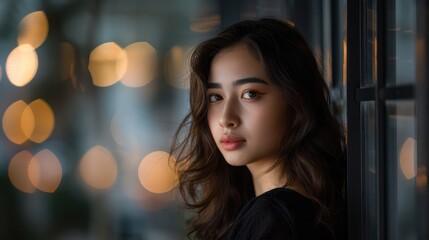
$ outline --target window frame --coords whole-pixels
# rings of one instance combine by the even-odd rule
[[[429,139],[428,115],[429,103],[429,84],[428,80],[429,72],[429,44],[428,40],[429,12],[429,2],[422,0],[416,0],[417,31],[416,48],[421,50],[416,52],[416,84],[410,84],[390,86],[386,86],[385,76],[386,42],[386,0],[376,0],[377,56],[376,62],[377,68],[377,79],[372,86],[361,86],[361,79],[365,77],[366,45],[367,38],[366,34],[367,28],[366,22],[368,15],[366,1],[347,1],[347,118],[347,178],[348,226],[349,240],[362,240],[367,236],[368,230],[365,224],[365,212],[368,206],[364,198],[365,194],[364,163],[362,151],[363,143],[362,144],[361,102],[375,101],[375,118],[376,168],[378,182],[377,187],[378,193],[378,231],[376,238],[382,240],[386,239],[386,145],[386,100],[413,100],[416,104],[417,153],[417,167],[425,171],[418,171],[417,176],[423,179],[427,179],[429,148],[425,146]],[[418,216],[419,228],[418,239],[428,239],[428,228],[429,205],[428,196],[429,188],[427,182],[418,189]]]

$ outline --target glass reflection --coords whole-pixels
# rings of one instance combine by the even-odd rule
[[[387,173],[387,212],[387,239],[399,240],[406,239],[417,239],[417,229],[416,200],[416,155],[415,110],[415,103],[412,101],[388,101],[386,104],[388,117],[387,122],[387,157],[386,161]]]
[[[398,85],[416,82],[416,61],[415,63],[416,55],[416,5],[416,1],[414,0],[408,1],[391,0],[386,1],[387,9],[387,19],[386,52],[387,56],[386,67],[386,85]]]

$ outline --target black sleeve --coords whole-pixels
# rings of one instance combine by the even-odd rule
[[[278,209],[278,206],[270,199],[263,198],[256,201],[245,211],[239,216],[230,228],[227,235],[224,239],[233,240],[284,240],[295,239],[290,222],[287,216],[285,216],[284,210]]]

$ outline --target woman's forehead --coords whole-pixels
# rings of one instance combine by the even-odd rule
[[[257,78],[262,79],[267,81],[268,80],[265,68],[261,61],[255,55],[249,48],[249,47],[243,44],[239,44],[225,49],[216,54],[211,63],[209,77],[208,82],[214,82],[235,81],[241,79],[253,78]]]

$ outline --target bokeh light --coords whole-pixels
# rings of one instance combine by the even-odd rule
[[[10,141],[17,144],[21,144],[29,139],[36,143],[40,143],[46,140],[51,134],[53,130],[55,122],[54,114],[50,106],[45,101],[38,99],[27,105],[22,99],[10,105],[6,110],[3,116],[2,123],[5,134]]]
[[[123,191],[124,195],[130,199],[134,202],[139,204],[139,206],[148,211],[158,211],[168,206],[175,200],[177,200],[176,192],[172,191],[165,193],[159,194],[150,192],[144,188],[142,186],[138,179],[136,179],[134,174],[129,174],[133,177],[124,178],[121,182],[121,188]]]
[[[91,52],[88,66],[92,79],[94,86],[105,87],[113,85],[123,77],[127,69],[127,55],[125,51],[119,46],[113,42],[108,42],[98,46]]]
[[[42,191],[51,193],[55,192],[60,184],[62,176],[62,167],[60,162],[56,155],[48,149],[44,149],[35,155],[31,160],[28,167],[28,172],[29,178],[32,184],[38,189]]]
[[[21,21],[19,27],[18,45],[29,44],[36,48],[40,46],[45,40],[48,34],[49,25],[48,20],[46,14],[42,11],[37,11],[29,14],[24,17]]]
[[[417,172],[416,184],[419,189],[420,190],[425,189],[422,191],[426,191],[427,183],[427,168],[424,166],[420,166],[422,167],[418,167]]]
[[[34,119],[33,121],[34,123],[33,131],[27,137],[34,142],[40,143],[46,140],[51,134],[54,128],[55,122],[55,117],[53,112],[50,106],[45,101],[41,99],[37,99],[29,104],[26,109],[33,113]],[[23,132],[26,133],[26,131]]]
[[[126,51],[127,57],[127,69],[125,74],[121,81],[121,83],[129,87],[140,87],[145,85],[152,81],[155,77],[158,69],[157,62],[157,52],[153,46],[146,42],[137,42],[127,46],[124,50]]]
[[[87,184],[91,187],[97,189],[107,189],[111,187],[114,183],[116,179],[118,171],[116,161],[114,157],[109,150],[102,146],[97,145],[86,152],[80,161],[79,170],[83,180]]]
[[[11,51],[7,58],[5,68],[7,77],[12,84],[19,87],[25,86],[27,84],[34,78],[37,72],[38,68],[38,57],[36,52],[34,48],[29,44],[20,45]]]
[[[175,162],[175,159],[167,153],[162,151],[156,151],[151,153],[144,157],[139,166],[138,171],[138,175],[140,182],[145,189],[153,193],[164,193],[169,191],[177,185],[177,175],[172,166],[173,162]]]
[[[174,46],[170,51],[166,53],[165,61],[164,65],[164,69],[167,80],[170,85],[177,88],[189,88],[189,78],[188,63],[190,55],[190,50],[179,46]]]
[[[402,173],[406,179],[410,180],[416,176],[416,163],[415,152],[416,150],[415,145],[416,147],[416,143],[415,139],[408,137],[402,146],[400,153],[400,166]]]
[[[19,190],[28,193],[32,193],[36,190],[34,186],[31,182],[29,178],[28,170],[30,162],[33,156],[30,152],[26,151],[22,151],[17,154],[13,157],[9,163],[8,169],[8,173],[9,179],[13,186]]]
[[[28,140],[27,135],[32,132],[31,125],[34,129],[34,117],[32,117],[32,112],[28,112],[27,105],[23,100],[20,100],[15,102],[8,107],[4,113],[2,120],[3,131],[8,139],[12,142],[16,144],[21,144]],[[26,114],[23,114],[25,110]],[[25,134],[24,132],[23,128],[25,130]]]
[[[23,133],[27,139],[29,139],[33,133],[35,126],[35,117],[33,112],[31,108],[27,105],[24,109],[21,114],[20,123],[21,121],[21,128]]]

